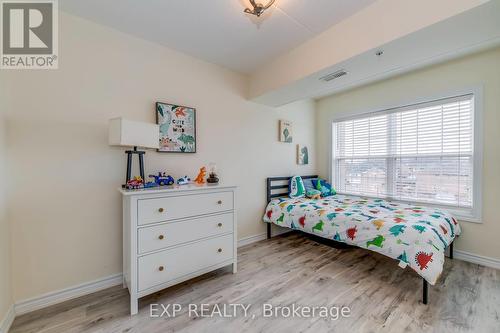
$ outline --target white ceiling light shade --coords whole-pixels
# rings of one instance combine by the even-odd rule
[[[264,12],[266,10],[274,4],[275,0],[272,0],[268,1],[268,3],[264,5],[260,3],[257,3],[253,0],[249,0],[250,4],[252,5],[253,9],[247,8],[245,8],[244,12],[250,14],[260,17]]]

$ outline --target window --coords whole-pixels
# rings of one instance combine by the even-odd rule
[[[333,123],[332,142],[333,153],[332,180],[339,193],[378,197],[417,203],[432,204],[467,212],[472,215],[477,193],[474,188],[474,157],[474,94],[466,94],[461,96],[371,113]]]

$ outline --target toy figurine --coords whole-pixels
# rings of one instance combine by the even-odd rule
[[[135,176],[135,177],[127,182],[126,187],[126,188],[130,190],[133,189],[139,189],[144,188],[144,183],[143,179],[139,176]]]
[[[151,182],[147,182],[144,184],[144,188],[152,188],[160,186],[154,181],[149,181]]]
[[[206,169],[205,167],[201,167],[199,173],[195,179],[194,182],[200,185],[204,184],[205,182],[206,173]]]
[[[160,186],[169,185],[173,185],[175,182],[174,178],[172,176],[168,175],[164,172],[163,173],[159,172],[158,175],[151,175],[148,177],[153,178],[154,178],[155,183],[159,185]]]
[[[180,185],[185,185],[191,183],[191,179],[187,176],[183,176],[185,177],[182,177],[177,180],[177,184]]]

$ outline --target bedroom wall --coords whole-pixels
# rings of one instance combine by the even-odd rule
[[[5,116],[8,106],[7,102],[6,89],[4,81],[0,76],[0,175],[2,175],[2,185],[0,185],[0,328],[12,304],[11,264],[10,239],[11,235],[7,217],[6,198],[7,188],[5,184],[8,174],[7,170],[6,147],[6,120]]]
[[[58,70],[10,71],[5,73],[13,88],[13,107],[9,117],[9,161],[14,171],[10,199],[12,229],[14,300],[19,301],[121,272],[122,252],[121,199],[117,189],[123,180],[125,172],[125,149],[109,147],[107,143],[107,122],[111,117],[122,116],[131,119],[154,122],[154,103],[158,100],[197,107],[198,152],[194,154],[160,154],[149,150],[146,155],[146,174],[164,169],[177,178],[186,174],[195,176],[200,166],[213,162],[217,163],[222,181],[239,186],[237,202],[239,238],[263,234],[266,229],[261,219],[265,204],[265,176],[307,174],[316,171],[314,162],[307,166],[296,166],[295,143],[309,144],[314,158],[314,103],[310,101],[296,103],[280,109],[272,109],[249,102],[243,97],[247,87],[247,77],[214,65],[61,12],[60,17],[60,61]],[[277,142],[279,118],[291,120],[294,124],[294,144]]]
[[[500,163],[500,150],[498,146],[500,139],[500,132],[498,128],[500,124],[500,47],[492,50],[484,52],[394,78],[329,97],[323,98],[317,101],[317,134],[316,138],[317,158],[317,163],[320,174],[326,177],[329,171],[328,151],[329,147],[329,129],[333,116],[337,114],[375,110],[385,107],[401,105],[407,101],[465,88],[482,86],[484,97],[483,120],[484,124],[483,197],[483,223],[479,224],[467,222],[462,222],[463,234],[457,241],[455,249],[500,260],[500,248],[498,240],[500,233],[500,220],[498,212],[498,199],[500,195],[500,173],[498,172]]]

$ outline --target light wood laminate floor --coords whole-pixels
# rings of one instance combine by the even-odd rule
[[[223,269],[141,299],[137,316],[129,317],[128,292],[119,286],[18,317],[11,328],[11,333],[46,332],[139,332],[144,333],[187,332],[418,332],[500,332],[500,271],[461,261],[447,259],[444,272],[436,286],[430,286],[428,306],[421,303],[422,281],[410,268],[400,269],[395,261],[370,251],[354,248],[339,249],[318,243],[300,234],[288,234],[240,248],[238,273],[233,275],[229,269]],[[319,318],[262,318],[262,306],[265,302],[275,306],[296,304],[310,306],[348,306],[351,310],[351,317],[334,320]],[[199,304],[203,303],[216,304],[235,303],[252,304],[248,317],[224,318],[189,318],[187,307],[189,303]],[[183,305],[183,312],[174,318],[150,318],[150,303],[172,304],[177,303]]]

